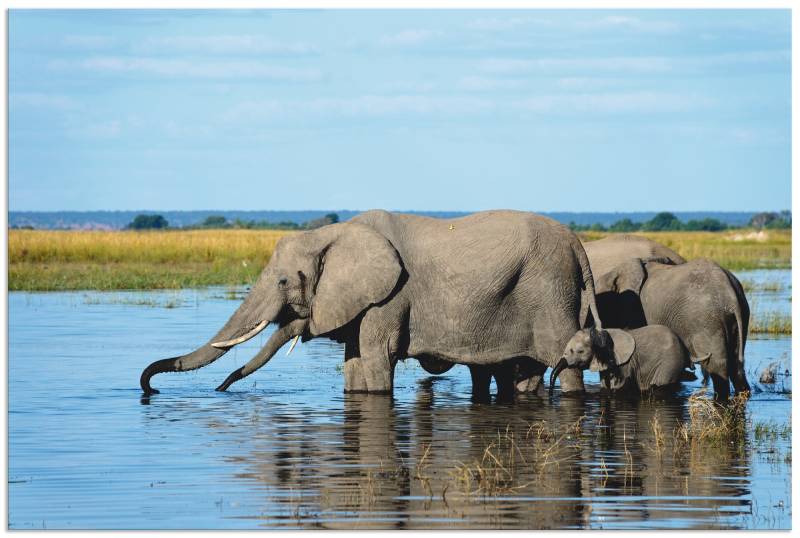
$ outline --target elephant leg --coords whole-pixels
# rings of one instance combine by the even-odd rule
[[[486,402],[490,400],[490,393],[491,371],[488,366],[480,365],[469,365],[469,368],[472,381],[472,399],[476,402]]]
[[[742,365],[738,364],[733,371],[732,380],[735,392],[737,394],[744,392],[750,392],[750,386],[748,382]]]
[[[504,362],[494,367],[493,372],[497,387],[497,401],[506,402],[513,402],[516,389],[515,391],[516,361],[512,359]]]
[[[393,389],[393,385],[394,369],[396,361],[389,357],[385,354],[373,354],[366,356],[360,358],[361,365],[366,385],[367,392],[372,393],[383,393],[390,394]]]
[[[574,302],[567,302],[541,313],[540,317],[535,320],[533,328],[535,354],[534,358],[543,364],[554,366],[563,354],[566,345],[579,329],[578,319],[579,313],[575,306],[580,300],[576,298]],[[583,394],[584,390],[582,371],[570,368],[562,371],[558,377],[561,384],[562,394],[579,392]]]
[[[546,366],[528,357],[522,357],[515,361],[517,365],[515,376],[516,391],[524,393],[536,393],[542,385],[542,380],[546,370]]]
[[[715,400],[719,402],[725,402],[728,400],[730,393],[730,383],[727,377],[724,377],[711,372],[710,376],[714,387]]]
[[[363,392],[367,392],[367,386],[362,363],[361,358],[357,356],[357,343],[345,343],[345,350],[344,375],[344,393]]]

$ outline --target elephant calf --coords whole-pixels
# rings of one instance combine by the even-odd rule
[[[697,358],[690,358],[688,350],[673,331],[662,325],[652,325],[628,331],[617,329],[597,330],[592,328],[580,330],[570,339],[561,358],[553,370],[550,379],[550,392],[558,373],[567,368],[599,370],[603,388],[616,392],[647,392],[655,390],[675,391],[682,380],[692,380],[696,377],[684,368],[693,367],[692,363],[706,361],[711,354]]]

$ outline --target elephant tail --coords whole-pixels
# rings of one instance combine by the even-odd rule
[[[591,313],[593,320],[595,329],[602,329],[602,325],[597,306],[596,301],[594,280],[587,256],[583,247],[579,241],[575,239],[573,246],[574,253],[577,261],[581,268],[582,274],[582,286],[580,310],[580,327],[585,328],[588,324],[589,313]]]
[[[734,291],[738,308],[736,310],[736,354],[732,357],[730,357],[730,361],[735,363],[731,369],[731,376],[736,393],[750,391],[750,387],[746,377],[744,365],[744,357],[746,341],[749,329],[750,309],[742,286],[738,279],[729,270],[724,271]]]

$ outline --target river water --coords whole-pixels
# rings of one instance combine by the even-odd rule
[[[607,528],[736,528],[783,529],[791,527],[791,337],[750,337],[747,346],[747,369],[754,392],[740,421],[744,434],[733,441],[680,444],[675,432],[690,421],[690,395],[702,388],[699,380],[687,383],[676,399],[637,402],[613,401],[600,394],[596,374],[586,373],[587,393],[584,398],[525,396],[510,404],[471,402],[468,368],[459,365],[440,377],[428,376],[413,359],[398,364],[394,397],[343,394],[342,346],[322,339],[298,346],[290,357],[282,350],[267,366],[222,394],[212,390],[232,371],[246,362],[268,338],[271,328],[198,372],[158,375],[152,382],[162,393],[144,399],[137,384],[142,368],[155,359],[181,354],[205,342],[238,306],[241,290],[208,289],[162,292],[9,293],[8,515],[10,528],[88,529],[417,528]],[[790,313],[790,271],[739,272],[740,278],[770,289],[747,292],[755,311]],[[767,364],[780,362],[776,384],[760,385],[757,378]]]

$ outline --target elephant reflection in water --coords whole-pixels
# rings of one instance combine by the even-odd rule
[[[595,442],[593,461],[597,461],[597,453],[614,454],[614,460],[604,460],[606,474],[600,472],[591,489],[584,495],[631,496],[645,498],[633,507],[626,503],[619,506],[601,503],[594,507],[595,516],[612,517],[630,521],[653,520],[674,521],[686,518],[686,506],[701,514],[699,528],[709,527],[701,516],[712,516],[722,506],[739,507],[746,512],[748,489],[746,485],[747,478],[750,474],[747,456],[742,445],[737,446],[724,443],[718,447],[676,445],[673,433],[676,427],[687,422],[689,418],[685,400],[674,398],[663,400],[628,400],[603,397],[600,402],[603,424],[593,423]],[[685,500],[683,509],[676,507],[678,503],[659,499],[664,498],[692,497]],[[659,431],[662,445],[656,440]],[[707,510],[706,515],[697,510]]]
[[[515,406],[441,402],[448,380],[429,378],[420,381],[414,402],[402,404],[376,394],[347,394],[343,401],[343,422],[313,420],[295,412],[290,416],[270,416],[261,431],[236,443],[247,442],[244,454],[227,458],[236,467],[236,478],[265,485],[268,497],[263,504],[279,503],[278,517],[286,523],[329,528],[420,528],[445,527],[538,529],[599,526],[601,517],[633,522],[656,519],[685,518],[687,513],[673,507],[671,497],[692,496],[686,507],[715,510],[723,497],[728,507],[741,507],[748,492],[745,481],[749,473],[746,453],[727,446],[674,453],[671,435],[674,426],[688,419],[684,401],[628,401],[599,398],[592,392],[584,398],[561,398],[557,405],[526,405],[524,394]],[[478,461],[491,468],[491,457],[486,456],[487,447],[514,476],[500,499],[483,496],[477,480],[458,482],[459,470]],[[535,424],[543,422],[563,435],[571,424],[581,424],[549,454],[549,464],[535,448]],[[656,417],[667,440],[663,450],[657,450],[652,427]],[[634,507],[619,500],[620,495],[648,499]],[[508,452],[510,435],[520,452]],[[742,478],[738,480],[720,480],[715,477]]]

